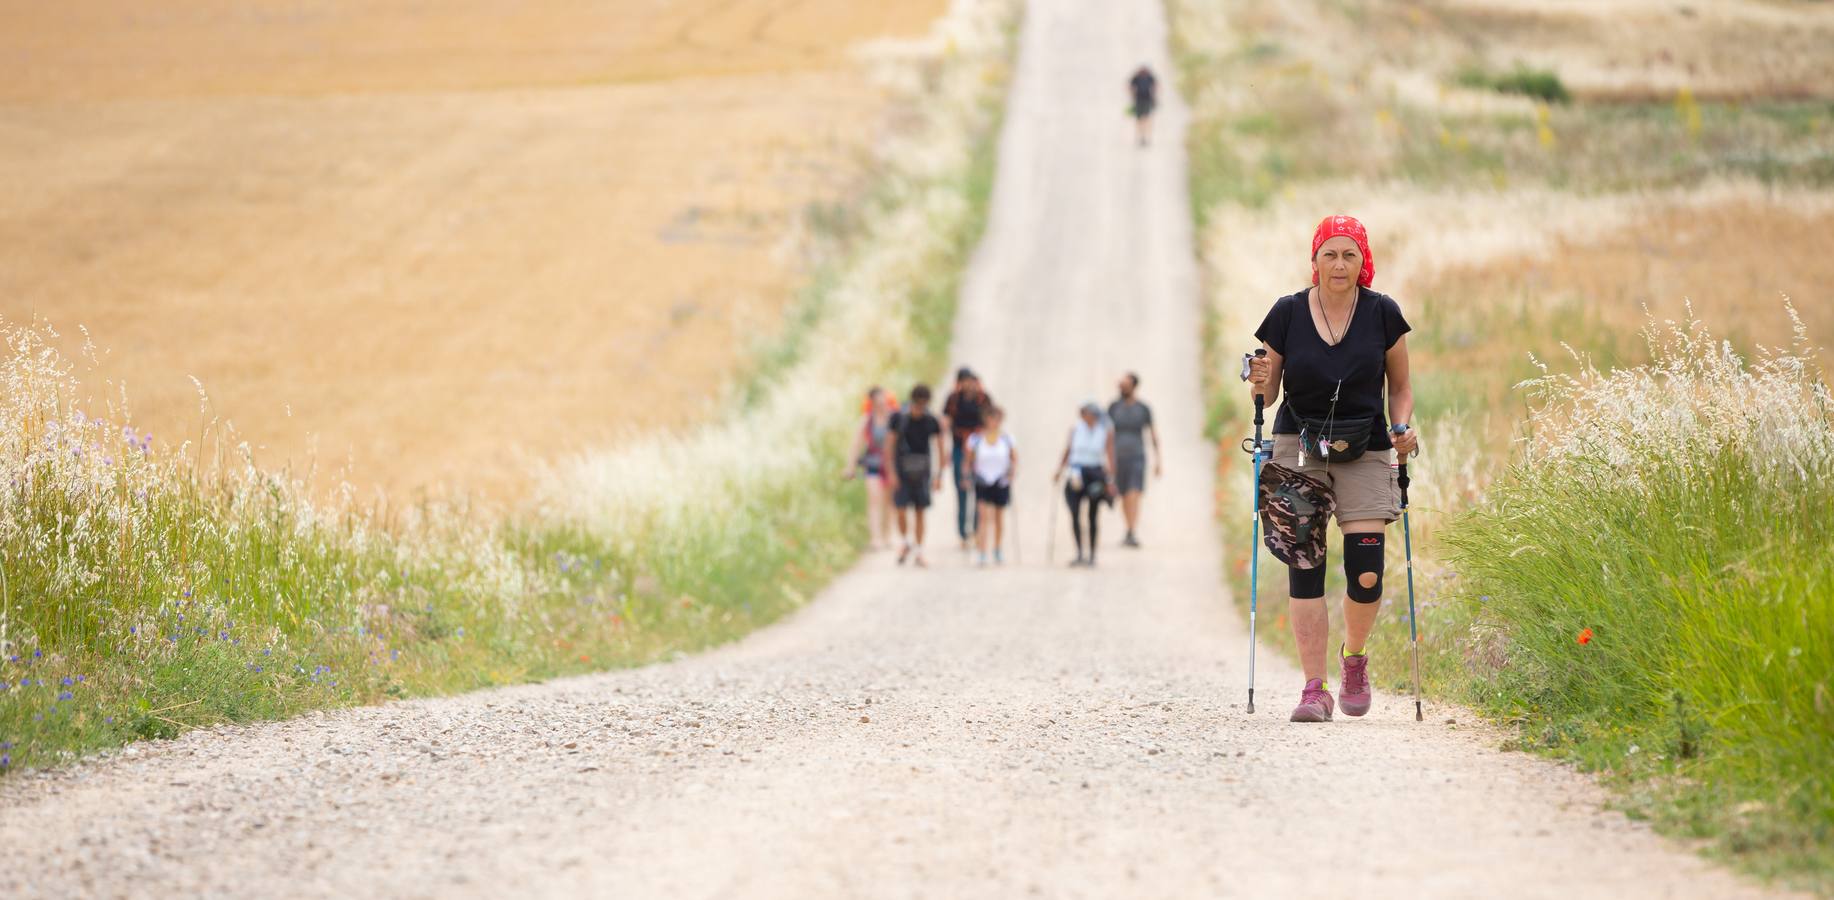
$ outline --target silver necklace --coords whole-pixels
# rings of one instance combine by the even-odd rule
[[[1324,320],[1331,338],[1330,342],[1331,346],[1335,346],[1341,342],[1353,317],[1360,299],[1360,289],[1353,299],[1352,306],[1346,318],[1346,323],[1342,332],[1337,331],[1330,320],[1325,304],[1321,289],[1318,293],[1318,300],[1320,315]]]

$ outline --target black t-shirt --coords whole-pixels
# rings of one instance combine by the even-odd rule
[[[950,417],[954,441],[964,446],[968,438],[984,424],[984,411],[992,405],[990,397],[983,392],[971,397],[963,391],[955,390],[946,400],[944,414]]]
[[[1129,81],[1136,104],[1149,104],[1154,101],[1156,92],[1156,78],[1149,71],[1142,69],[1135,74]]]
[[[937,418],[926,411],[921,416],[914,416],[907,412],[901,411],[893,415],[889,423],[891,429],[898,437],[895,453],[899,456],[914,455],[929,456],[932,439],[941,432],[942,426]]]
[[[1342,341],[1333,347],[1319,334],[1309,310],[1309,289],[1278,299],[1254,335],[1284,358],[1282,382],[1284,397],[1274,421],[1274,434],[1298,434],[1298,415],[1321,419],[1333,414],[1332,397],[1336,393],[1336,418],[1375,416],[1369,450],[1392,449],[1383,406],[1386,352],[1411,329],[1394,299],[1367,288],[1359,288],[1361,294]]]

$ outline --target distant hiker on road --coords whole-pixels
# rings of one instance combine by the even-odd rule
[[[887,549],[892,515],[889,469],[885,465],[886,440],[890,433],[890,421],[896,409],[896,402],[880,386],[872,386],[868,392],[860,428],[856,432],[849,456],[853,461],[846,478],[863,477],[867,496],[867,516],[871,550]]]
[[[1405,334],[1412,330],[1394,299],[1369,289],[1375,271],[1364,226],[1354,218],[1334,215],[1320,222],[1312,241],[1313,287],[1278,299],[1255,334],[1268,352],[1250,364],[1252,391],[1270,401],[1287,392],[1275,418],[1273,458],[1264,468],[1262,494],[1270,548],[1289,565],[1291,620],[1306,680],[1292,722],[1330,721],[1335,703],[1325,683],[1328,615],[1325,605],[1324,508],[1292,497],[1334,495],[1334,513],[1344,537],[1343,565],[1348,591],[1342,605],[1346,636],[1340,648],[1342,708],[1347,715],[1362,716],[1373,703],[1364,646],[1381,606],[1385,527],[1401,516],[1392,449],[1406,456],[1418,449],[1417,435],[1405,426],[1414,411]],[[1315,521],[1285,521],[1274,512],[1315,509]],[[1393,436],[1382,408],[1385,386],[1388,415],[1402,432]],[[1294,548],[1300,534],[1311,547]]]
[[[1115,490],[1108,475],[1115,467],[1113,429],[1103,417],[1100,405],[1091,400],[1080,408],[1078,421],[1071,430],[1063,457],[1053,478],[1054,482],[1063,477],[1067,468],[1069,476],[1065,483],[1064,498],[1070,509],[1072,530],[1077,542],[1077,556],[1070,565],[1074,567],[1093,567],[1096,563],[1099,508],[1102,503],[1111,501]],[[1087,506],[1087,543],[1085,551],[1082,509]]]
[[[1142,494],[1146,483],[1147,460],[1146,439],[1151,438],[1152,471],[1156,478],[1162,475],[1160,448],[1150,407],[1136,398],[1139,381],[1137,374],[1130,372],[1122,377],[1118,387],[1120,396],[1108,407],[1108,416],[1115,433],[1115,473],[1116,489],[1120,496],[1126,531],[1122,544],[1128,547],[1139,547],[1136,532]]]
[[[917,384],[911,389],[908,409],[893,414],[889,422],[891,437],[885,448],[884,470],[891,473],[897,525],[903,545],[897,560],[901,565],[914,555],[914,564],[920,567],[926,566],[922,550],[925,533],[925,512],[930,505],[932,490],[939,490],[942,482],[941,460],[943,456],[942,423],[928,411],[932,393],[927,385]],[[914,523],[907,525],[907,513],[914,518]]]
[[[1156,107],[1156,78],[1148,66],[1142,64],[1131,77],[1128,84],[1132,103],[1130,113],[1135,118],[1137,142],[1141,147],[1150,144],[1152,131],[1151,118]]]
[[[943,415],[948,422],[952,438],[951,467],[958,504],[958,532],[964,553],[968,550],[977,525],[977,504],[974,498],[972,476],[966,466],[966,445],[970,437],[983,426],[983,410],[993,405],[976,374],[964,366],[957,371],[955,388],[945,400]]]
[[[1010,503],[1011,485],[1015,475],[1017,459],[1015,445],[1011,436],[1002,430],[1004,414],[1000,408],[989,406],[983,412],[984,426],[970,438],[968,444],[968,466],[973,476],[980,526],[977,531],[979,565],[986,566],[990,545],[995,564],[1003,564],[1004,511]]]

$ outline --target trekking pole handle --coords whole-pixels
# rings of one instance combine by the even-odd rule
[[[1265,404],[1265,397],[1261,387],[1257,386],[1253,394],[1254,402],[1254,423],[1256,427],[1256,445],[1259,445],[1261,437],[1261,427],[1264,422],[1263,412]],[[1264,359],[1267,355],[1267,350],[1263,348],[1257,348],[1252,355],[1244,354],[1241,379],[1247,381],[1251,376],[1251,364],[1253,359]]]
[[[1406,456],[1402,456],[1398,465],[1398,484],[1401,494],[1401,508],[1406,509],[1408,505],[1408,488],[1410,482],[1406,460]],[[1397,423],[1391,426],[1391,433],[1398,436],[1407,432],[1408,426],[1402,423]]]

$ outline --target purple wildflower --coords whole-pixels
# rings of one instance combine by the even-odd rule
[[[74,696],[72,692],[68,691],[61,691],[57,698],[59,702],[72,700]]]

